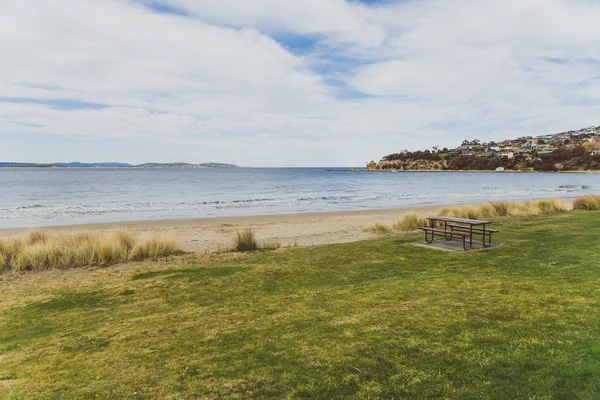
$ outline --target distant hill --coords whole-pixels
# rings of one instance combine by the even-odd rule
[[[53,164],[54,166],[67,167],[130,167],[133,165],[132,164],[125,163],[111,162],[91,163],[72,162],[68,163],[57,163]]]
[[[179,162],[171,163],[147,163],[136,165],[127,163],[111,162],[92,163],[72,162],[66,163],[62,162],[56,163],[49,163],[45,164],[39,163],[2,162],[1,162],[0,163],[0,167],[26,167],[49,168],[236,168],[237,166],[232,164],[216,163],[200,163],[196,164]]]
[[[196,164],[180,162],[176,162],[174,163],[146,163],[132,166],[138,168],[237,168],[237,166],[232,164],[214,163],[202,163]]]

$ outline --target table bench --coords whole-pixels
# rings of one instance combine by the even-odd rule
[[[492,234],[500,232],[497,230],[486,228],[486,225],[491,224],[491,221],[469,219],[440,216],[426,218],[430,221],[430,227],[418,227],[425,232],[425,239],[427,243],[432,243],[435,239],[436,234],[444,239],[448,241],[453,240],[455,237],[463,242],[463,249],[470,250],[473,245],[473,235],[481,235],[482,239],[482,244],[484,248],[490,247],[492,240]],[[434,227],[436,223],[444,223],[443,229]],[[467,245],[468,238],[468,247]]]

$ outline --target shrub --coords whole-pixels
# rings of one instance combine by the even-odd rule
[[[576,199],[573,204],[573,210],[585,210],[589,211],[596,210],[600,210],[600,195],[589,195]]]
[[[248,228],[241,232],[236,232],[236,236],[234,240],[234,247],[235,251],[244,252],[250,251],[254,251],[258,249],[258,243],[255,234],[253,230]]]

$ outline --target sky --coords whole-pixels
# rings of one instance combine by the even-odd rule
[[[398,151],[458,146],[465,139],[495,140],[546,134],[600,124],[600,0],[389,0],[383,1],[305,0],[0,0],[0,161],[39,162],[75,161],[168,162],[220,162],[248,166],[363,166],[369,161]]]

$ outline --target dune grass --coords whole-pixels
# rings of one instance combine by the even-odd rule
[[[469,206],[447,207],[441,208],[438,212],[439,215],[461,218],[475,219],[486,218],[517,218],[538,216],[545,215],[552,215],[567,212],[564,206],[558,199],[548,199],[544,200],[521,202],[514,202],[500,201],[490,202],[479,205]]]
[[[574,201],[573,206],[574,210],[582,210],[587,211],[600,210],[600,195],[589,195],[577,199]]]
[[[41,274],[0,274],[0,398],[36,399],[49,398],[190,399],[194,398],[335,399],[597,399],[600,392],[600,298],[598,294],[600,247],[600,212],[568,213],[525,219],[503,219],[497,222],[499,247],[453,254],[412,245],[423,240],[421,235],[407,235],[347,244],[292,248],[274,252],[234,253],[172,259],[106,268],[57,270]]]
[[[254,251],[258,250],[259,246],[256,236],[253,230],[248,228],[240,232],[236,232],[236,235],[234,241],[234,250],[239,252],[243,252]]]
[[[248,228],[244,230],[236,232],[233,242],[233,252],[250,252],[264,250],[275,250],[281,248],[281,243],[274,241],[259,243],[255,233],[252,229]]]
[[[59,268],[72,268],[97,265],[107,266],[122,262],[133,260],[153,259],[181,253],[181,250],[175,240],[163,237],[152,237],[144,239],[136,239],[129,232],[117,231],[101,235],[94,235],[86,233],[78,234],[62,234],[50,235],[42,231],[31,231],[25,237],[5,240],[0,240],[0,270],[7,270],[15,272],[41,270]]]
[[[374,223],[368,227],[363,229],[364,232],[368,232],[377,234],[382,235],[388,235],[392,233],[393,232],[393,228],[389,226],[379,223]]]
[[[416,230],[421,226],[428,226],[427,220],[418,216],[418,215],[414,213],[410,213],[405,215],[402,219],[393,224],[393,228],[400,231],[412,231]]]
[[[500,201],[490,202],[478,205],[473,205],[446,207],[441,208],[434,213],[437,215],[459,218],[475,219],[519,218],[537,216],[544,216],[553,215],[566,212],[564,205],[557,199],[544,200],[525,202],[514,202]],[[407,215],[392,225],[394,230],[407,232],[416,230],[421,226],[429,226],[428,221],[413,213]]]

